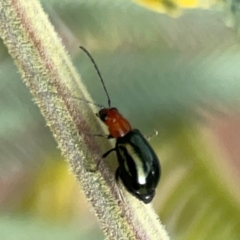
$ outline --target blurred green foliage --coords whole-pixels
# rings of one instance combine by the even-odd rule
[[[213,138],[208,138],[202,131],[208,122],[202,113],[207,112],[213,115],[222,110],[237,114],[239,104],[240,48],[235,33],[224,24],[224,13],[219,10],[194,10],[184,11],[180,17],[176,19],[146,10],[128,1],[47,1],[42,0],[42,4],[63,41],[93,98],[99,103],[106,104],[106,97],[96,73],[91,63],[78,48],[80,44],[89,49],[98,64],[113,102],[131,122],[133,126],[139,128],[147,135],[151,135],[153,129],[158,129],[160,134],[152,142],[161,159],[163,168],[163,174],[154,205],[160,217],[173,239],[239,239],[240,229],[239,188],[234,192],[227,180],[230,171],[217,166],[228,161],[224,157],[218,158],[222,150],[217,148]],[[87,227],[83,224],[87,213],[83,210],[86,206],[82,196],[74,194],[77,190],[69,193],[69,186],[75,188],[73,179],[67,177],[67,170],[62,171],[62,160],[57,150],[56,145],[29,93],[21,81],[16,70],[2,43],[0,49],[1,54],[0,123],[1,152],[0,161],[0,172],[3,180],[1,208],[7,215],[11,213],[11,220],[1,217],[0,239],[22,239],[13,237],[12,229],[18,231],[27,226],[28,231],[24,237],[28,236],[37,239],[31,232],[37,233],[43,239],[68,239],[81,238]],[[99,239],[103,239],[94,223],[82,239]],[[61,226],[65,220],[70,225],[64,238],[62,227],[58,227],[48,230],[52,224],[59,221]],[[33,217],[48,220],[48,225],[42,229],[38,224],[29,224]],[[55,171],[56,179],[49,179],[49,170],[60,167],[61,171]],[[50,204],[46,212],[40,210],[43,204]],[[19,219],[19,212],[25,216],[24,220]],[[45,238],[49,230],[53,235]],[[15,187],[9,188],[11,180]],[[237,178],[232,178],[233,185]],[[25,179],[22,183],[19,179]]]

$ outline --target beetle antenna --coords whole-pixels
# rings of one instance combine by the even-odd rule
[[[51,95],[60,96],[64,96],[80,101],[96,106],[102,109],[103,108],[104,108],[103,106],[94,102],[89,101],[75,96],[65,94],[61,94],[54,92],[38,92],[39,94],[44,95]]]
[[[107,97],[109,109],[111,106],[111,101],[107,90],[102,77],[100,72],[98,68],[96,63],[91,55],[84,47],[80,46],[79,48],[83,50],[88,56],[93,64],[95,69],[96,69],[98,75],[100,79],[102,84]]]

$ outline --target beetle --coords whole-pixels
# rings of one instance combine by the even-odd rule
[[[116,182],[118,183],[120,178],[127,191],[138,199],[146,204],[151,202],[155,195],[155,191],[159,181],[161,173],[161,168],[159,160],[156,154],[146,139],[138,129],[132,129],[132,128],[128,120],[123,117],[119,112],[117,108],[111,107],[111,101],[100,72],[93,58],[90,54],[84,47],[80,46],[81,49],[87,54],[94,66],[97,72],[107,97],[108,103],[108,107],[102,107],[96,115],[108,128],[109,134],[107,139],[115,138],[116,140],[115,148],[111,149],[104,154],[103,153],[102,159],[106,158],[111,152],[115,151],[119,165],[115,173]]]

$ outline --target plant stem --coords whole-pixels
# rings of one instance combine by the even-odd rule
[[[169,238],[164,228],[157,219],[157,216],[149,205],[145,205],[129,195],[119,186],[124,196],[124,203],[120,198],[118,193],[119,189],[114,180],[114,173],[107,165],[103,163],[98,171],[94,173],[88,171],[89,168],[94,169],[97,162],[101,159],[102,153],[111,147],[107,140],[101,141],[88,133],[100,133],[104,134],[96,118],[93,110],[90,105],[72,98],[71,95],[84,99],[90,99],[88,94],[85,88],[81,82],[70,60],[59,39],[42,8],[37,0],[0,0],[0,33],[2,38],[17,66],[25,83],[29,88],[56,140],[63,154],[70,165],[73,172],[80,183],[85,194],[91,204],[100,223],[108,239],[148,239],[165,240]],[[108,158],[116,162],[115,155]]]

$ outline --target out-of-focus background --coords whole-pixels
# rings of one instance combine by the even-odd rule
[[[181,240],[235,240],[240,239],[240,117],[239,111],[240,89],[240,52],[238,22],[239,18],[238,1],[207,2],[185,1],[136,1],[137,3],[125,0],[112,1],[108,0],[97,1],[67,0],[69,1],[41,0],[42,4],[80,74],[94,100],[101,104],[106,104],[106,97],[92,64],[78,47],[83,45],[92,53],[103,75],[113,103],[133,125],[147,135],[151,135],[156,128],[160,134],[150,141],[161,159],[162,169],[162,176],[153,204],[172,239]],[[20,75],[6,49],[1,42],[0,71],[0,193],[0,240],[43,239],[51,240],[80,239],[104,239],[89,205],[62,158],[55,142],[28,90],[22,82]]]

